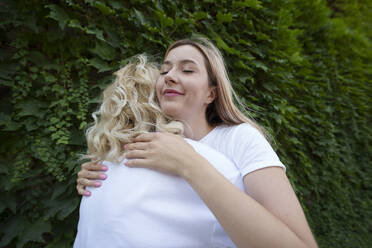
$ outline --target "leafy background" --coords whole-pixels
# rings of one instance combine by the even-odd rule
[[[367,0],[293,0],[189,1],[111,0],[105,1],[83,0],[44,0],[20,1],[4,0],[0,2],[0,155],[0,247],[71,247],[76,230],[80,198],[75,191],[76,174],[80,167],[79,154],[85,151],[84,128],[92,119],[90,114],[97,106],[102,90],[112,80],[112,72],[118,69],[131,55],[146,52],[159,61],[170,43],[178,39],[202,34],[213,40],[224,54],[233,85],[241,99],[258,122],[266,128],[273,137],[273,144],[281,159],[287,166],[288,175],[302,204],[320,247],[372,247],[371,131],[372,59],[372,14],[372,2]]]

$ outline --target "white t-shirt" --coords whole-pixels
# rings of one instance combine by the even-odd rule
[[[118,164],[105,161],[104,164],[109,167],[107,173],[108,177],[99,188],[90,188],[93,194],[89,197],[83,197],[80,206],[80,216],[77,235],[73,248],[92,247],[97,247],[113,248],[117,247],[142,248],[177,248],[199,248],[212,247],[219,248],[236,247],[227,235],[212,213],[186,181],[182,178],[143,168],[130,168],[123,165],[125,160]],[[189,139],[185,139],[196,151],[207,159],[216,169],[241,190],[244,191],[243,176],[247,173],[256,169],[265,167],[265,159],[268,166],[283,166],[265,139],[248,124],[243,124],[231,127],[221,126],[217,127],[201,140],[197,142]],[[244,158],[249,159],[249,163],[236,165],[235,162],[245,162]],[[248,169],[252,164],[256,168],[252,170]],[[240,149],[241,153],[234,152],[235,149]],[[216,144],[221,141],[226,144]],[[253,148],[256,152],[252,151],[248,150]]]
[[[198,142],[200,142],[209,146],[222,153],[230,159],[236,166],[242,175],[243,177],[249,173],[262,168],[273,166],[278,166],[286,170],[285,166],[281,162],[269,143],[258,130],[247,123],[242,123],[244,124],[230,126],[224,125],[217,126],[209,133]]]

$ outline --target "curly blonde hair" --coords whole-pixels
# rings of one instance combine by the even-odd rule
[[[106,161],[118,162],[123,154],[124,150],[124,144],[131,142],[132,138],[140,134],[157,131],[163,131],[183,135],[183,125],[181,122],[172,120],[163,114],[155,93],[155,84],[159,74],[159,69],[155,64],[148,61],[145,55],[138,55],[133,58],[131,62],[114,73],[116,77],[113,83],[106,88],[103,93],[103,101],[98,110],[92,114],[94,122],[86,131],[86,136],[88,148],[87,154],[82,157],[97,161],[108,160]]]

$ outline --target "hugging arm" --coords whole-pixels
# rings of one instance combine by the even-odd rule
[[[282,168],[269,167],[252,172],[244,177],[244,182],[247,194],[241,191],[220,174],[206,161],[199,161],[197,169],[192,169],[184,176],[185,180],[189,183],[216,217],[233,242],[240,248],[249,247],[318,248],[309,228],[299,203]],[[207,177],[209,182],[205,183]]]
[[[252,172],[248,174],[244,177],[244,183],[247,194],[254,199],[262,206],[272,214],[274,218],[283,223],[287,229],[291,232],[308,247],[318,247],[312,234],[301,206],[283,169],[279,167],[268,167],[263,169]],[[283,233],[283,239],[286,237]],[[262,235],[264,233],[258,233]]]

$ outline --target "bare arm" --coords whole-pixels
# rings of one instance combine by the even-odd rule
[[[211,165],[205,159],[199,159],[199,163],[190,165],[189,169],[184,171],[182,175],[198,194],[205,203],[214,214],[226,232],[234,243],[240,248],[254,247],[313,248],[318,247],[313,237],[304,215],[302,209],[284,172],[281,168],[270,167],[250,173],[244,177],[244,183],[248,195],[240,190],[224,177]]]
[[[312,234],[301,206],[291,186],[289,181],[282,168],[278,167],[270,167],[255,171],[245,176],[244,181],[245,188],[248,194],[288,227],[300,239],[309,247],[318,247]]]

